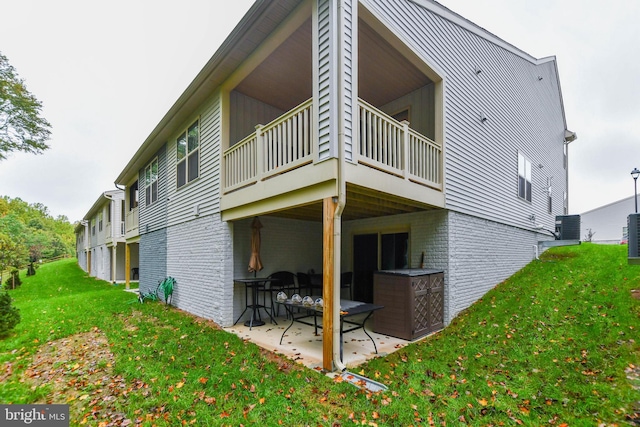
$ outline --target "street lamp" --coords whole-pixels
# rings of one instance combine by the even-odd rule
[[[635,168],[631,171],[631,175],[634,180],[635,202],[635,212],[637,215],[638,211],[637,188],[637,180],[640,175],[640,170],[637,169],[639,168]]]

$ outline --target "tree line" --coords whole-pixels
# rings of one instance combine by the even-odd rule
[[[75,254],[75,242],[74,227],[64,214],[54,218],[49,212],[47,207],[40,203],[29,203],[19,198],[11,198],[7,196],[0,196],[0,272],[7,270],[23,268],[30,265],[32,269],[34,263],[62,256]]]

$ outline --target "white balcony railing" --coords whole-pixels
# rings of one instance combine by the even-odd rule
[[[125,227],[126,231],[125,236],[128,238],[137,236],[140,233],[138,232],[139,222],[138,207],[132,209],[126,214],[125,223]]]
[[[313,132],[312,101],[309,100],[263,127],[258,125],[255,132],[225,151],[223,156],[224,168],[224,192],[228,193],[278,174],[286,172],[312,162],[313,156]],[[359,146],[355,147],[357,162],[414,182],[442,191],[443,159],[441,145],[409,128],[409,122],[401,123],[362,100],[359,100]]]
[[[224,168],[225,172],[224,187],[225,192],[229,192],[301,166],[312,161],[313,148],[312,143],[313,128],[312,109],[312,101],[308,100],[289,112],[264,126],[257,126],[255,132],[225,151],[224,156]]]
[[[409,123],[405,121],[401,123],[362,100],[359,100],[359,116],[360,130],[359,162],[412,181],[442,191],[442,147],[437,143],[409,128]]]

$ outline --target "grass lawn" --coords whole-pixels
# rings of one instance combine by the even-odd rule
[[[0,403],[69,403],[73,425],[215,426],[224,425],[385,425],[562,426],[618,426],[640,424],[640,334],[640,300],[633,298],[631,291],[640,288],[640,267],[626,264],[626,246],[585,245],[551,249],[457,317],[443,332],[362,366],[360,373],[386,384],[390,390],[378,393],[367,392],[308,369],[245,342],[207,322],[156,302],[139,304],[123,288],[87,277],[71,259],[41,266],[36,276],[24,278],[22,287],[10,292],[21,313],[22,321],[7,338],[0,339]]]

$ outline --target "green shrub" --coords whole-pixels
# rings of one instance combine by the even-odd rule
[[[21,321],[20,316],[19,309],[12,306],[12,299],[8,292],[4,291],[5,292],[0,292],[0,337],[6,334],[17,325]]]
[[[13,269],[10,274],[9,273],[9,278],[8,278],[5,283],[5,289],[14,289],[20,286],[22,282],[21,281],[18,269]]]

